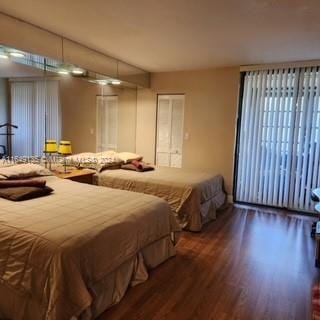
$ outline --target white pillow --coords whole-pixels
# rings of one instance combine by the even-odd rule
[[[122,159],[119,158],[117,153],[110,153],[104,152],[102,153],[96,153],[96,155],[95,157],[98,163],[106,164],[107,163],[113,163],[111,164],[118,163],[123,163]]]
[[[80,161],[87,158],[93,158],[95,157],[95,153],[91,153],[87,152],[85,153],[81,153],[68,156],[65,158],[68,160],[76,161]]]
[[[0,159],[0,168],[4,167],[8,167],[16,164],[13,162],[13,161],[5,159]]]
[[[87,152],[86,153],[82,153],[71,155],[66,157],[66,163],[73,166],[79,166],[80,163],[83,163],[92,162],[92,158],[93,160],[95,156],[95,153],[91,153]]]
[[[37,164],[17,164],[19,165],[15,165],[7,167],[0,167],[0,176],[4,176],[5,178],[12,179],[17,179],[30,177],[43,176],[49,176],[53,174],[47,169]]]
[[[96,154],[97,156],[108,157],[113,157],[117,155],[117,152],[113,150],[106,150],[108,151],[97,152]]]
[[[121,153],[117,153],[117,155],[120,159],[126,163],[129,163],[133,161],[134,160],[135,160],[139,161],[143,159],[143,157],[137,154],[129,152],[119,152]]]

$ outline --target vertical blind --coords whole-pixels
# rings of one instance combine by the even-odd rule
[[[12,150],[14,156],[42,156],[44,144],[45,139],[49,139],[60,140],[61,134],[61,117],[59,97],[59,82],[52,80],[43,81],[11,82],[11,122],[18,126],[12,139]]]
[[[238,148],[238,162],[236,174],[236,200],[251,203],[261,204],[305,211],[312,211],[311,190],[320,186],[320,99],[320,76],[318,66],[308,68],[294,68],[246,72],[244,80]]]

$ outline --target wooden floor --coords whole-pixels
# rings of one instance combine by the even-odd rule
[[[291,319],[304,320],[311,319],[311,287],[318,280],[319,272],[314,266],[314,242],[309,236],[312,219],[253,208],[231,208],[221,214],[215,222],[211,223],[200,233],[184,233],[177,247],[177,255],[151,272],[148,281],[129,290],[121,302],[104,313],[98,320],[135,319],[153,320],[208,319],[227,320],[233,319],[254,320],[277,319],[282,320]]]

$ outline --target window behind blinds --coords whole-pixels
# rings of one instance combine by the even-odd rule
[[[239,135],[236,193],[236,200],[245,202],[276,206],[299,210],[311,211],[313,206],[310,196],[312,189],[320,186],[320,128],[320,76],[318,67],[302,68],[256,71],[246,72],[244,80],[241,119]]]
[[[61,136],[61,117],[59,97],[59,81],[48,80],[46,81],[11,82],[11,122],[18,126],[12,139],[12,148],[14,156],[31,156],[35,155],[40,156],[43,154],[43,148],[45,139],[53,139],[59,141]]]

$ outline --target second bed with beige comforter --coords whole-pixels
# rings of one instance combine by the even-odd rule
[[[203,225],[207,222],[216,218],[216,211],[226,203],[226,194],[224,190],[222,176],[204,172],[182,169],[158,167],[153,171],[141,172],[119,169],[121,170],[106,170],[96,175],[95,179],[95,183],[102,186],[148,194],[160,197],[168,202],[175,213],[180,226],[191,231],[200,231]]]

